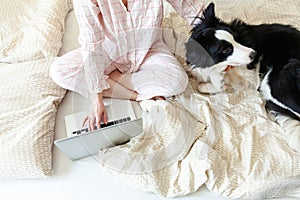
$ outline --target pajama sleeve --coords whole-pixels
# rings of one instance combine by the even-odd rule
[[[191,25],[193,25],[198,22],[197,18],[195,17],[201,16],[202,12],[204,9],[204,4],[199,0],[167,0],[178,13]]]
[[[90,0],[73,0],[75,14],[78,22],[80,31],[79,38],[79,42],[81,46],[81,52],[86,81],[88,86],[88,93],[93,94],[99,93],[106,89],[110,87],[106,80],[108,77],[104,75],[104,71],[108,63],[106,62],[107,58],[103,52],[102,43],[104,38],[104,34],[100,23],[99,18],[101,14],[98,6]],[[81,84],[80,82],[77,84]]]

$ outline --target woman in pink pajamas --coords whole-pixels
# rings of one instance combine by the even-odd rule
[[[83,123],[88,123],[89,129],[94,131],[94,123],[99,127],[101,120],[107,122],[106,113],[102,98],[107,97],[129,99],[138,101],[142,100],[151,99],[155,100],[178,94],[184,91],[187,85],[188,81],[187,75],[180,64],[170,51],[163,41],[162,34],[163,4],[162,0],[73,0],[74,8],[80,31],[79,40],[81,48],[70,52],[66,54],[53,63],[50,69],[50,76],[57,84],[64,88],[77,92],[90,99],[90,109]],[[203,10],[203,4],[195,0],[171,0],[167,1],[191,24],[195,18]]]

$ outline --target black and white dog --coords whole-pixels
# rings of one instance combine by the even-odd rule
[[[201,22],[192,29],[192,33],[186,45],[186,57],[187,61],[193,68],[202,70],[208,69],[208,73],[219,73],[226,69],[228,65],[236,66],[247,65],[248,69],[253,69],[257,66],[259,70],[261,82],[260,85],[260,90],[266,102],[266,107],[271,110],[290,116],[296,119],[300,120],[300,32],[296,29],[288,25],[274,24],[248,25],[240,20],[236,19],[229,23],[225,23],[215,16],[214,6],[211,2],[204,12],[201,18]],[[217,75],[216,80],[210,80],[218,84],[222,84],[222,77]],[[205,57],[205,52],[209,55]],[[205,75],[210,76],[211,74]]]

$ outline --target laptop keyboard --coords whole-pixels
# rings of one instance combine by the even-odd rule
[[[109,121],[107,124],[103,123],[101,123],[101,128],[108,127],[114,125],[120,124],[126,122],[131,121],[131,117],[127,117],[119,119],[113,121]],[[83,128],[83,129],[75,131],[72,132],[72,134],[73,136],[78,135],[89,132],[88,128]],[[97,126],[95,124],[94,129],[95,130],[97,130]]]

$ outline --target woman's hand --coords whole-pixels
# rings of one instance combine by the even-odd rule
[[[83,121],[82,128],[87,122],[89,130],[92,131],[96,129],[94,127],[96,124],[97,128],[100,128],[101,120],[105,123],[107,123],[107,116],[105,107],[103,101],[102,97],[102,93],[98,93],[90,96],[90,100],[89,111],[87,115],[84,119]]]

